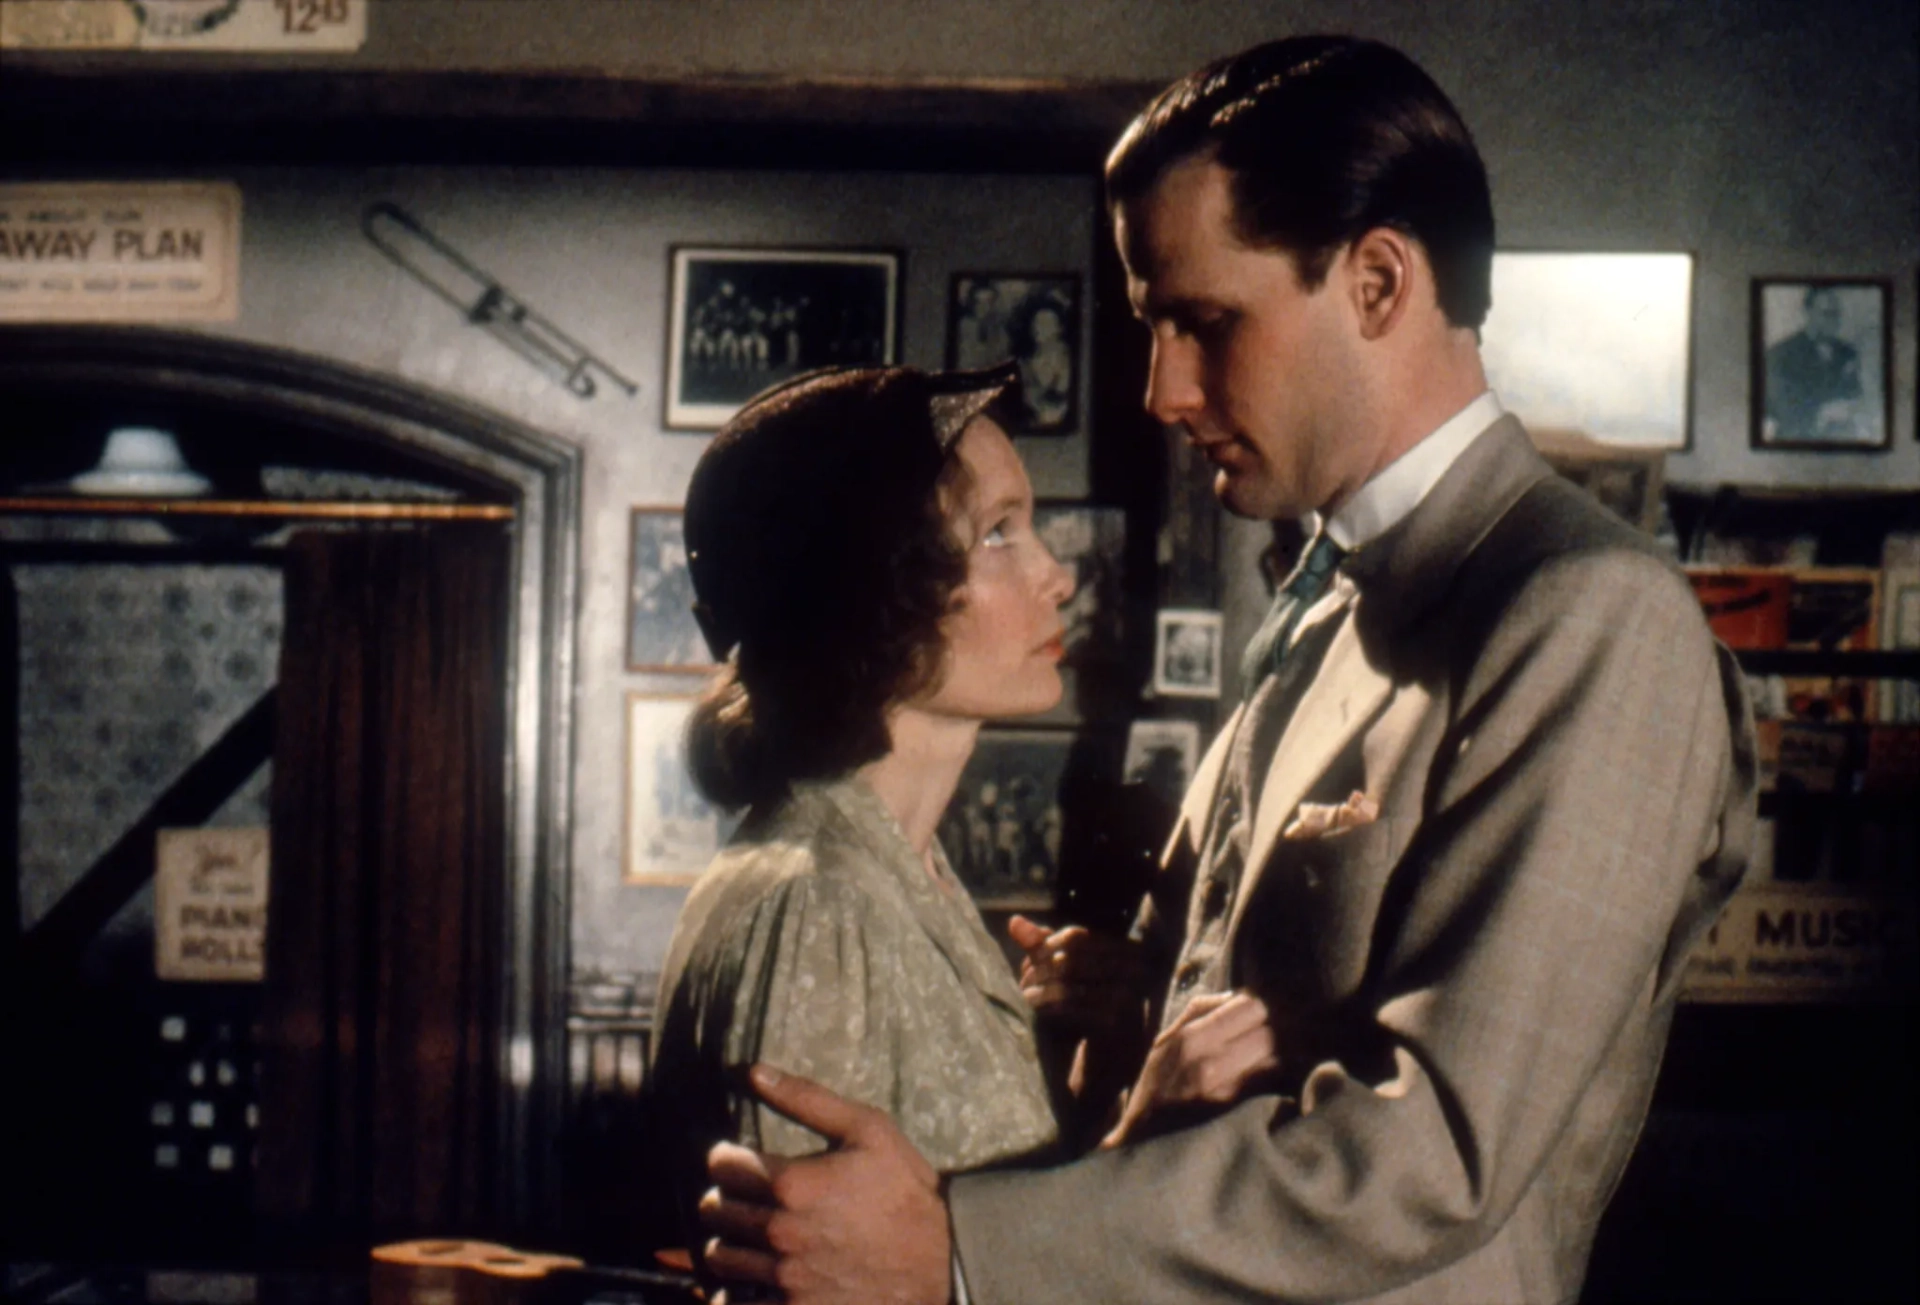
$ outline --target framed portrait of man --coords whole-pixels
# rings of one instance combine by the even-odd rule
[[[1020,434],[1064,434],[1075,428],[1079,382],[1080,277],[1063,273],[964,273],[951,277],[947,324],[947,366],[975,370],[1011,359],[1018,364],[1022,383],[1014,428]]]
[[[890,365],[896,362],[901,255],[881,250],[676,247],[671,250],[668,361],[665,424],[668,429],[716,430],[753,395],[799,373],[829,366]]]
[[[1819,451],[1881,450],[1890,447],[1892,422],[1891,399],[1890,283],[1884,280],[1801,279],[1758,278],[1753,282],[1752,390],[1752,443],[1755,448]]]

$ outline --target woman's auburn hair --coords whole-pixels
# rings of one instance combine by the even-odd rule
[[[836,777],[882,757],[891,749],[888,710],[934,689],[944,671],[946,644],[941,625],[957,604],[967,575],[966,549],[955,536],[949,516],[968,489],[965,465],[950,452],[930,490],[911,494],[877,483],[852,498],[864,510],[841,514],[823,536],[804,541],[818,559],[805,600],[806,615],[743,637],[696,704],[687,727],[686,754],[694,782],[709,801],[733,810],[779,797],[796,781]]]

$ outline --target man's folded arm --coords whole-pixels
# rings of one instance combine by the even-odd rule
[[[1434,808],[1395,872],[1370,969],[1374,1030],[1391,1049],[1392,1075],[1367,1083],[1332,1061],[1309,1072],[1297,1117],[1277,1097],[1254,1097],[1203,1124],[1051,1171],[960,1176],[949,1187],[955,1243],[975,1305],[1004,1305],[1069,1288],[1079,1298],[1146,1302],[1357,1297],[1382,1292],[1455,1262],[1494,1237],[1532,1182],[1635,1010],[1652,1002],[1668,942],[1726,792],[1729,730],[1713,646],[1685,583],[1652,559],[1617,555],[1568,558],[1533,577],[1495,625],[1458,698],[1450,761],[1434,775]]]

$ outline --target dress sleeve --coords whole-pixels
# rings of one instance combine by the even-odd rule
[[[885,1108],[887,1088],[895,1076],[894,1032],[888,1003],[876,988],[887,950],[874,935],[867,901],[857,888],[825,876],[796,875],[773,888],[740,925],[743,961],[726,1038],[727,1064],[743,1067],[759,1060],[814,1080],[849,1098]],[[776,1155],[804,1155],[824,1150],[824,1138],[762,1105],[742,1083],[729,1086],[729,1107],[740,1142]]]

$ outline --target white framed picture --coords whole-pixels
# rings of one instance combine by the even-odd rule
[[[734,827],[736,820],[712,805],[697,789],[686,767],[684,737],[695,698],[632,692],[626,695],[626,797],[622,879],[629,884],[690,885],[705,870]]]
[[[1207,698],[1218,698],[1221,691],[1221,674],[1223,629],[1221,612],[1197,609],[1162,609],[1157,613],[1153,684],[1154,692],[1165,696]]]
[[[1531,428],[1576,432],[1607,445],[1678,450],[1689,446],[1689,394],[1693,256],[1688,253],[1496,251],[1492,264],[1493,306],[1481,330],[1481,351],[1488,379],[1505,406]]]

